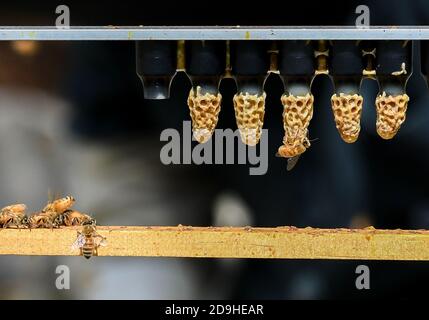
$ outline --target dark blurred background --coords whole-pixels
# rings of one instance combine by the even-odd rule
[[[269,129],[269,167],[266,176],[249,176],[247,165],[187,165],[165,166],[159,161],[160,133],[165,128],[181,129],[183,120],[190,120],[186,99],[191,85],[185,75],[179,74],[174,80],[169,100],[151,101],[143,99],[142,87],[135,71],[135,45],[132,41],[114,42],[12,42],[2,41],[0,45],[0,152],[1,205],[18,201],[27,203],[31,210],[38,210],[47,199],[48,191],[59,194],[73,194],[77,199],[76,208],[95,215],[99,224],[122,225],[229,225],[321,227],[363,227],[415,229],[429,228],[428,155],[429,113],[426,105],[429,99],[426,83],[420,74],[418,58],[407,89],[410,100],[406,121],[397,136],[391,141],[383,140],[376,135],[374,101],[379,88],[374,81],[366,80],[363,85],[364,104],[361,135],[353,145],[344,144],[337,133],[330,106],[332,86],[327,78],[319,77],[312,88],[315,96],[314,116],[310,128],[311,135],[318,139],[302,157],[294,170],[287,173],[285,161],[274,156],[283,136],[280,98],[284,89],[278,76],[270,76],[265,87],[267,94],[265,128]],[[60,257],[0,257],[0,298],[141,298],[148,299],[233,298],[304,299],[337,298],[418,297],[429,282],[429,263],[384,262],[153,259],[145,258],[98,258],[88,262],[81,259]],[[70,7],[72,25],[354,25],[356,5],[368,4],[371,14],[371,25],[425,25],[429,20],[429,4],[425,1],[278,1],[258,3],[251,1],[135,1],[77,1],[12,1],[0,3],[0,25],[54,25],[56,5],[65,4]],[[218,128],[236,128],[232,100],[236,89],[233,80],[225,80],[221,86],[223,101]],[[63,292],[55,289],[55,267],[59,264],[69,265],[72,273],[71,291]],[[371,290],[362,292],[355,289],[355,267],[366,263],[371,269]]]

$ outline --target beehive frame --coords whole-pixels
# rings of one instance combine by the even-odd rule
[[[191,257],[208,258],[256,258],[301,259],[409,260],[429,260],[429,230],[377,230],[373,228],[359,229],[326,229],[283,227],[271,228],[195,227],[135,227],[105,226],[96,228],[98,232],[107,238],[107,246],[99,249],[99,256]],[[162,27],[144,26],[122,27],[109,26],[99,27],[73,27],[67,28],[45,27],[15,27],[0,27],[0,40],[48,40],[57,41],[92,40],[124,40],[128,41],[145,40],[339,40],[429,40],[429,27],[410,27],[381,26],[366,28],[344,27],[254,27],[244,26],[222,27]],[[79,229],[70,227],[57,229],[0,229],[0,255],[78,255],[80,251],[72,251],[71,246]]]
[[[418,261],[429,260],[429,230],[377,230],[373,228],[357,229],[327,229],[284,227],[271,228],[203,227],[191,227],[181,226],[173,227],[99,226],[96,231],[107,239],[107,246],[99,248],[99,256],[179,257],[208,258],[255,258],[278,259],[325,259],[348,260],[414,260]],[[0,255],[55,255],[68,256],[79,255],[79,251],[71,249],[79,227],[68,227],[59,229],[0,229]]]

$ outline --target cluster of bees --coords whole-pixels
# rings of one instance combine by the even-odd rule
[[[72,209],[71,208],[75,202],[74,196],[68,196],[49,202],[41,211],[33,213],[29,216],[26,215],[27,206],[24,204],[13,204],[5,207],[0,210],[0,227],[5,228],[57,228],[63,226],[95,225],[96,223],[95,219],[88,215]]]
[[[98,255],[98,247],[105,245],[105,238],[96,232],[96,220],[89,215],[72,209],[71,208],[75,202],[75,198],[71,196],[67,196],[50,202],[39,212],[36,212],[28,216],[26,214],[27,206],[24,204],[13,204],[5,207],[0,210],[0,228],[27,228],[31,229],[38,228],[56,228],[72,226],[83,226],[82,231],[78,231],[77,238],[72,245],[72,249],[80,249],[81,255],[88,259],[92,256]]]

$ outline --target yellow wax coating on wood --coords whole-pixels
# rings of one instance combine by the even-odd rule
[[[359,229],[328,229],[281,227],[274,228],[200,227],[188,227],[184,226],[172,227],[122,227],[118,226],[104,227],[99,226],[96,231],[107,239],[107,246],[99,248],[99,256],[183,257],[228,258],[310,259],[401,260],[429,260],[429,230],[377,230],[373,228]],[[79,227],[68,227],[59,229],[4,229],[0,230],[0,255],[79,255],[79,250],[72,250],[71,245],[75,241]]]

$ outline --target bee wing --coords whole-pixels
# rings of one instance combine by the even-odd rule
[[[290,158],[288,158],[287,163],[287,171],[291,171],[296,165],[300,157],[300,155],[297,155],[297,156]]]
[[[27,208],[25,204],[14,204],[2,208],[0,211],[1,214],[9,214],[7,213],[14,214],[24,214]]]
[[[72,245],[71,248],[74,250],[81,248],[85,243],[85,237],[83,235],[79,235],[75,241]]]
[[[107,246],[107,242],[106,238],[100,235],[95,238],[94,239],[96,246]]]

